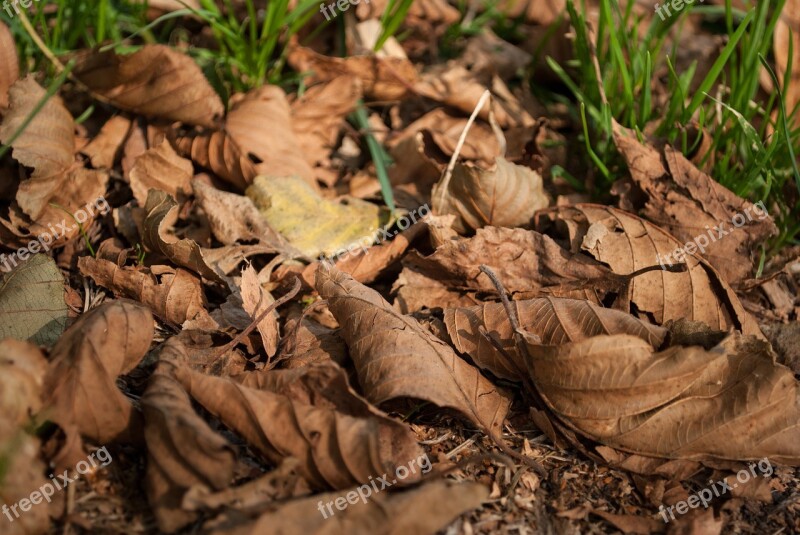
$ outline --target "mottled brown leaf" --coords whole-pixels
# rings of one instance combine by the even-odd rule
[[[156,146],[149,148],[135,160],[129,174],[129,182],[133,194],[140,206],[145,206],[149,189],[157,189],[177,198],[181,195],[187,195],[191,190],[190,183],[194,173],[192,163],[188,160],[178,156],[168,142],[163,141]]]
[[[254,163],[234,140],[227,130],[217,130],[208,132],[195,133],[178,136],[174,142],[177,150],[182,156],[190,158],[200,166],[213,171],[215,175],[242,191],[250,184],[258,173]]]

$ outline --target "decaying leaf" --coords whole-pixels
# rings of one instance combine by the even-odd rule
[[[552,410],[578,431],[608,446],[648,456],[697,460],[751,460],[769,458],[772,463],[797,464],[800,460],[800,410],[797,381],[789,368],[774,363],[774,356],[768,342],[734,333],[709,351],[697,346],[676,346],[657,353],[647,341],[630,335],[601,335],[580,342],[548,347],[528,343],[531,359],[527,361],[530,374],[541,396]]]
[[[627,161],[633,180],[648,196],[643,212],[644,217],[663,229],[682,242],[689,243],[720,272],[728,283],[733,284],[753,275],[757,250],[764,241],[778,232],[763,203],[756,205],[741,198],[698,169],[678,151],[668,146],[661,152],[638,141],[633,133],[615,123],[615,143]]]
[[[35,413],[39,412],[41,405],[41,394],[47,362],[39,349],[31,343],[13,339],[8,338],[0,340],[0,408],[2,412],[0,416],[0,444],[4,444],[9,438],[7,431],[17,429],[25,425]]]
[[[259,280],[258,274],[252,266],[247,266],[242,273],[240,291],[244,310],[250,315],[253,321],[261,317],[264,311],[276,301],[269,291],[263,288]],[[277,311],[271,311],[257,323],[257,328],[269,361],[276,354],[280,337]]]
[[[276,464],[289,455],[301,461],[298,471],[316,489],[344,489],[382,475],[422,455],[413,433],[407,427],[376,417],[355,417],[334,409],[309,405],[278,393],[247,387],[228,379],[213,377],[182,368],[175,373],[188,393],[206,409],[239,434],[268,460]],[[421,474],[409,478],[409,483],[417,480]]]
[[[182,135],[176,138],[174,142],[177,150],[182,156],[190,158],[200,166],[213,171],[215,175],[242,191],[251,183],[257,174],[256,166],[226,130],[214,130],[214,131]]]
[[[546,297],[537,299],[511,302],[521,328],[540,339],[543,345],[557,346],[580,341],[604,334],[627,334],[641,338],[657,349],[661,346],[667,334],[667,329],[646,323],[620,311],[603,308],[588,301]],[[468,354],[477,365],[499,377],[517,381],[524,377],[526,367],[523,359],[517,351],[512,327],[502,303],[490,303],[480,306],[445,310],[444,320],[453,345],[458,351]],[[498,342],[505,352],[501,352],[481,333],[481,329]]]
[[[317,363],[332,361],[342,366],[348,358],[346,344],[334,329],[329,328],[307,318],[296,317],[287,321],[285,325],[285,336],[280,349],[279,358],[283,363],[284,369],[300,368]]]
[[[450,346],[432,336],[414,319],[397,312],[375,291],[353,280],[350,276],[322,263],[318,269],[316,287],[341,326],[341,334],[347,344],[356,367],[360,384],[367,398],[377,405],[396,398],[416,398],[458,411],[492,435],[499,433],[510,404],[507,394],[483,377],[477,369],[459,358]]]
[[[279,232],[296,248],[309,258],[315,258],[322,254],[334,254],[351,246],[368,247],[377,239],[379,229],[388,222],[388,214],[378,206],[358,199],[348,199],[347,204],[324,199],[302,180],[296,177],[275,177],[259,176],[247,191],[247,195],[259,209],[272,228]]]
[[[51,352],[49,369],[45,378],[44,399],[45,415],[64,429],[76,428],[81,435],[103,445],[114,441],[137,441],[141,436],[141,416],[116,385],[116,379],[136,367],[149,348],[153,335],[154,321],[149,310],[137,304],[123,300],[117,300],[98,307],[84,314],[62,335]]]
[[[528,225],[536,211],[549,205],[549,199],[543,188],[543,181],[541,175],[532,169],[509,162],[505,158],[497,157],[495,167],[488,170],[466,163],[457,163],[450,179],[446,184],[440,181],[433,189],[433,209],[438,215],[452,214],[457,216],[453,228],[461,234],[486,226],[507,227],[516,227]]]
[[[267,85],[253,90],[245,95],[237,95],[227,116],[225,129],[241,150],[246,154],[255,156],[259,162],[255,167],[257,174],[275,177],[298,176],[311,186],[316,187],[313,170],[307,161],[292,127],[291,110],[283,90],[276,86]]]
[[[91,51],[80,57],[73,72],[76,77],[94,92],[109,100],[121,109],[152,117],[162,118],[200,126],[213,127],[224,112],[223,103],[206,79],[199,67],[189,56],[163,45],[147,44],[133,54],[123,56],[111,51],[101,52]]]
[[[16,82],[19,76],[19,63],[16,51],[16,46],[11,32],[5,23],[0,23],[0,55],[0,108],[4,108],[8,107],[8,92],[13,83]]]
[[[105,123],[95,138],[91,140],[89,144],[82,148],[81,152],[89,157],[94,168],[112,168],[116,160],[117,156],[131,129],[131,121],[120,115],[115,115]]]
[[[288,55],[288,62],[297,72],[312,71],[314,79],[320,81],[330,81],[341,76],[356,77],[361,81],[366,96],[379,100],[392,100],[401,98],[404,94],[412,88],[417,79],[417,73],[412,63],[407,58],[370,56],[352,56],[343,58],[324,56],[306,47],[293,45]]]
[[[82,274],[92,278],[97,284],[113,291],[116,295],[126,297],[140,302],[152,310],[155,315],[174,324],[181,325],[188,320],[201,320],[208,317],[206,309],[205,298],[200,278],[184,269],[165,266],[152,266],[151,268],[121,267],[110,261],[86,256],[79,259],[78,266]]]
[[[140,206],[145,206],[149,189],[155,189],[163,191],[176,198],[181,194],[185,196],[191,191],[190,182],[193,176],[193,167],[191,162],[177,155],[169,143],[164,140],[156,146],[148,149],[136,159],[129,173],[129,180],[131,189]]]
[[[628,294],[619,298],[612,306],[658,324],[682,318],[702,322],[717,330],[737,329],[746,334],[762,335],[754,319],[743,307],[734,292],[711,265],[689,251],[684,254],[687,271],[676,272],[660,269],[641,275],[631,281]],[[551,231],[557,237],[568,241],[572,254],[584,253],[589,257],[609,266],[615,274],[628,275],[640,269],[659,265],[660,259],[681,249],[682,244],[665,231],[638,217],[616,208],[587,204],[568,207],[553,208],[537,213],[536,228],[543,232]]]
[[[150,379],[148,386],[141,400],[145,420],[144,434],[147,445],[147,470],[145,480],[145,489],[161,530],[170,534],[195,520],[197,513],[183,509],[182,502],[185,494],[193,489],[220,490],[228,486],[232,480],[235,463],[235,450],[223,437],[212,431],[202,418],[195,413],[189,397],[173,376],[175,359],[186,358],[186,350],[177,339],[171,339],[161,351],[161,361]]]
[[[64,278],[53,260],[45,254],[37,254],[24,261],[0,278],[0,339],[8,337],[20,340],[29,340],[40,345],[50,346],[54,344],[66,327],[68,309],[65,299],[65,289]],[[21,260],[15,254],[13,258],[15,262]],[[7,263],[11,260],[7,258],[2,259]]]
[[[411,533],[418,535],[432,535],[443,529],[460,514],[480,506],[488,497],[488,489],[477,483],[457,483],[441,479],[401,493],[379,492],[362,501],[353,487],[347,492],[327,493],[275,505],[255,520],[232,520],[218,524],[209,532],[213,535],[277,535],[287,533],[299,533],[319,535],[337,533],[368,533],[376,535],[400,535]],[[319,514],[320,502],[324,506],[351,493],[357,497],[343,511],[333,508],[333,513]]]

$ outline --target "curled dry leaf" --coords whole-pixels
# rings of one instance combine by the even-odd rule
[[[341,326],[341,334],[348,346],[358,374],[359,382],[367,398],[377,405],[396,398],[415,398],[456,410],[494,436],[498,436],[510,403],[507,393],[496,387],[481,375],[480,371],[458,357],[450,346],[434,337],[413,318],[396,312],[377,292],[353,280],[350,276],[322,263],[318,269],[316,285],[318,291]]]
[[[510,302],[521,328],[528,333],[539,337],[541,344],[556,346],[579,341],[605,334],[628,334],[646,341],[655,348],[659,348],[667,335],[666,329],[645,322],[619,311],[603,308],[587,301],[546,297],[537,299]],[[445,310],[444,320],[454,347],[460,352],[468,354],[477,365],[502,378],[518,381],[525,377],[526,367],[523,357],[517,351],[513,329],[502,303],[490,303],[480,306]],[[481,333],[481,329],[498,342],[505,352],[501,352]]]
[[[7,108],[9,103],[8,98],[8,92],[13,83],[16,82],[19,76],[19,64],[16,49],[16,45],[10,30],[5,23],[0,22],[0,108]]]
[[[8,338],[0,341],[0,411],[0,450],[9,437],[7,431],[17,429],[27,424],[31,417],[40,410],[41,406],[40,398],[47,362],[39,349],[31,343]]]
[[[691,243],[695,250],[699,244],[704,248],[698,253],[719,271],[727,282],[732,284],[752,276],[755,265],[753,256],[763,242],[778,231],[763,204],[756,206],[738,196],[698,169],[678,151],[668,146],[661,152],[638,141],[633,133],[615,123],[614,142],[627,161],[633,180],[648,197],[642,215],[682,242]]]
[[[455,483],[451,481],[439,480],[399,493],[379,492],[362,501],[355,493],[357,501],[352,502],[342,511],[336,510],[327,517],[317,513],[320,499],[324,505],[358,490],[354,487],[347,493],[339,492],[315,495],[308,498],[273,505],[257,519],[246,521],[240,519],[219,523],[208,532],[214,535],[278,535],[288,533],[302,533],[312,535],[319,535],[335,533],[369,533],[375,535],[403,535],[409,533],[417,535],[432,535],[446,528],[458,515],[480,506],[488,497],[488,489],[477,483]]]
[[[252,266],[247,266],[242,273],[240,291],[244,310],[249,314],[253,321],[261,317],[264,311],[276,301],[269,291],[262,287],[257,273]],[[280,337],[278,320],[280,315],[274,310],[258,321],[257,328],[269,361],[276,354]]]
[[[131,121],[120,115],[115,115],[104,124],[100,131],[86,146],[81,149],[81,152],[89,157],[93,167],[98,168],[112,168],[121,149],[131,130]]]
[[[332,408],[311,406],[279,393],[247,387],[228,379],[205,375],[183,368],[177,371],[177,377],[188,393],[206,409],[239,434],[269,461],[277,464],[290,455],[301,461],[298,470],[313,487],[343,489],[382,475],[420,456],[422,452],[410,428],[375,416],[355,417]],[[410,477],[409,483],[417,478]]]
[[[253,162],[234,140],[226,129],[178,136],[174,141],[176,149],[182,156],[190,158],[200,166],[213,171],[215,175],[242,191],[251,183],[257,174],[256,167]]]
[[[313,187],[317,188],[313,170],[307,161],[292,126],[291,110],[285,94],[279,87],[267,85],[253,90],[244,95],[232,98],[233,103],[227,116],[225,129],[245,154],[254,155],[260,163],[255,166],[257,174],[278,177],[298,176]]]
[[[628,335],[598,336],[580,342],[548,347],[529,344],[529,371],[539,393],[552,410],[579,432],[608,446],[647,456],[697,460],[753,460],[768,457],[772,463],[796,465],[800,463],[800,407],[797,381],[789,368],[774,363],[774,356],[767,342],[734,333],[708,352],[701,347],[673,347],[658,353],[643,339]]]
[[[145,489],[160,529],[165,532],[171,533],[196,520],[197,513],[183,509],[182,504],[185,494],[196,489],[217,491],[226,488],[232,481],[235,463],[235,450],[223,437],[212,431],[203,419],[196,414],[189,397],[173,376],[175,353],[178,359],[188,359],[186,348],[174,337],[161,350],[159,363],[149,382],[141,401],[145,420],[144,433],[147,446],[147,469],[145,479]]]
[[[725,331],[731,328],[763,337],[754,319],[743,307],[735,293],[714,268],[703,259],[689,253],[685,255],[687,271],[673,272],[660,269],[644,274],[632,280],[627,295],[620,296],[612,306],[658,324],[682,318],[702,322],[715,329]],[[561,238],[568,240],[573,254],[582,253],[609,266],[614,273],[626,275],[640,269],[658,265],[660,259],[683,245],[665,231],[636,216],[615,208],[588,204],[582,204],[569,207],[552,208],[536,214],[537,229],[544,232],[550,229]]]
[[[543,180],[539,173],[527,167],[508,162],[505,158],[497,157],[494,169],[486,170],[467,163],[457,163],[450,179],[446,184],[442,180],[434,186],[432,195],[434,211],[439,215],[452,214],[457,216],[453,226],[456,231],[462,234],[485,226],[508,227],[516,227],[528,225],[536,211],[549,205],[549,199],[543,188]]]
[[[380,228],[388,222],[388,213],[378,206],[359,199],[348,199],[346,204],[323,198],[306,183],[297,177],[275,177],[259,176],[246,193],[258,208],[271,227],[281,233],[292,245],[309,258],[315,258],[322,254],[332,254],[352,246],[367,247],[374,242]]]
[[[129,182],[133,194],[140,206],[145,206],[150,188],[163,191],[174,197],[178,198],[179,194],[186,195],[191,191],[190,182],[193,176],[193,167],[190,161],[177,155],[169,143],[165,140],[156,146],[148,149],[136,159],[129,173]]]
[[[155,315],[174,324],[181,325],[188,320],[201,321],[208,317],[205,298],[200,278],[184,269],[176,269],[166,266],[152,266],[151,268],[121,267],[110,261],[85,256],[78,259],[78,267],[82,274],[92,278],[97,284],[113,291],[115,295],[129,298],[140,302],[152,310]]]
[[[76,428],[81,435],[103,445],[116,441],[137,441],[141,436],[141,416],[116,385],[116,378],[134,369],[148,350],[153,337],[154,322],[151,312],[141,305],[123,300],[117,300],[98,307],[84,314],[64,333],[53,348],[45,381],[44,395],[45,415],[66,430]]]
[[[39,345],[50,346],[56,342],[66,327],[68,309],[65,299],[65,284],[64,279],[54,260],[45,254],[36,254],[0,277],[0,338],[10,337],[20,340],[29,340]]]
[[[102,96],[121,109],[150,117],[162,118],[194,125],[213,127],[224,112],[224,106],[220,98],[208,82],[199,67],[189,56],[163,45],[147,44],[133,54],[123,56],[111,51],[102,52],[89,51],[79,57],[73,74],[95,93]]]
[[[353,56],[342,58],[325,56],[305,47],[290,44],[290,50],[287,58],[290,65],[299,72],[312,71],[314,80],[329,81],[344,76],[358,78],[361,82],[365,95],[376,100],[394,100],[402,98],[416,83],[417,73],[412,63],[407,58],[368,56]]]

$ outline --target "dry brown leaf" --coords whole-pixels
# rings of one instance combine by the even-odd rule
[[[348,358],[346,344],[334,329],[329,328],[307,318],[294,317],[286,322],[284,340],[280,348],[279,357],[284,368],[292,369],[330,361],[343,365]]]
[[[246,521],[239,519],[218,523],[208,532],[214,535],[280,535],[290,533],[301,533],[309,535],[321,535],[343,533],[383,535],[432,535],[446,528],[458,515],[480,506],[488,497],[488,489],[481,484],[470,482],[460,484],[441,479],[401,493],[376,493],[364,502],[357,496],[355,487],[346,493],[338,492],[314,495],[308,498],[275,504],[257,519]],[[325,515],[318,513],[320,500],[322,504],[331,503],[351,493],[357,497],[343,511],[333,508],[333,517],[325,509]]]
[[[644,340],[657,349],[661,346],[667,334],[667,329],[649,324],[622,312],[603,308],[587,301],[547,297],[531,300],[515,301],[511,303],[521,328],[527,332],[540,338],[542,344],[555,346],[580,341],[603,334],[629,334]],[[518,381],[525,376],[526,367],[516,348],[513,329],[502,303],[490,303],[480,306],[445,310],[444,320],[453,345],[459,352],[468,354],[479,367],[487,369],[498,377]],[[500,351],[481,333],[482,328],[504,348],[505,354]]]
[[[480,304],[480,300],[475,297],[474,292],[466,294],[452,289],[445,284],[413,268],[405,267],[398,276],[392,289],[396,296],[394,303],[394,308],[404,314],[410,314],[424,309],[443,308],[467,307]]]
[[[81,149],[81,152],[89,157],[93,167],[98,168],[113,168],[117,156],[123,144],[127,138],[131,130],[131,121],[120,115],[115,115],[104,124],[100,131],[91,142]]]
[[[490,109],[494,112],[497,123],[502,128],[534,125],[536,122],[511,93],[502,81],[497,76],[486,80],[462,66],[452,62],[446,65],[435,67],[425,74],[420,82],[415,85],[414,90],[424,96],[442,104],[456,108],[467,114],[472,114],[486,89],[492,89],[493,97],[490,105],[484,105],[479,113],[479,117],[488,121]]]
[[[741,198],[698,169],[678,151],[668,146],[664,148],[663,155],[653,147],[639,142],[633,133],[615,124],[615,143],[627,161],[633,180],[647,195],[643,216],[668,232],[681,242],[692,243],[696,251],[702,245],[701,255],[722,274],[727,282],[733,284],[752,276],[755,266],[754,256],[763,242],[778,231],[762,202],[757,206]]]
[[[452,175],[446,185],[442,180],[434,186],[432,194],[434,212],[440,215],[452,214],[457,216],[452,227],[461,234],[487,226],[506,227],[518,227],[528,225],[536,211],[549,206],[549,199],[543,188],[543,180],[539,173],[527,167],[512,163],[498,156],[493,169],[485,169],[466,163],[459,163],[454,167]]]
[[[191,158],[197,165],[213,171],[215,175],[232,185],[238,190],[243,191],[253,180],[257,174],[255,165],[226,130],[196,132],[178,136],[174,141],[175,148],[182,156]]]
[[[163,45],[147,44],[133,54],[123,56],[111,51],[101,52],[89,51],[79,58],[73,74],[95,93],[107,99],[121,109],[147,116],[179,121],[187,124],[214,127],[225,111],[220,98],[208,82],[199,67],[189,56]]]
[[[149,268],[121,267],[110,261],[85,256],[78,259],[78,267],[82,274],[92,278],[97,284],[113,291],[116,295],[126,297],[140,302],[152,310],[155,315],[174,324],[181,325],[188,320],[200,321],[208,316],[203,288],[199,277],[183,269],[174,269],[167,266],[153,266]]]
[[[276,464],[290,455],[301,461],[298,470],[311,485],[318,489],[332,488],[337,489],[347,488],[395,470],[399,466],[423,455],[410,428],[375,417],[354,417],[331,408],[310,406],[281,394],[246,387],[231,380],[205,375],[182,368],[175,373],[188,393],[206,409],[239,434],[269,461]],[[420,474],[409,477],[409,483],[417,480]]]
[[[113,441],[136,441],[141,435],[141,416],[116,385],[116,378],[134,369],[148,350],[153,337],[154,321],[149,310],[135,303],[123,300],[117,300],[98,307],[82,315],[62,336],[53,348],[45,381],[44,397],[45,415],[66,430],[74,428],[82,435],[100,444],[107,444]]]
[[[171,533],[196,520],[197,513],[183,509],[182,504],[185,494],[196,489],[209,490],[220,490],[228,486],[232,480],[235,463],[235,450],[223,437],[212,431],[202,418],[196,414],[189,397],[173,376],[173,358],[188,358],[186,348],[175,337],[161,350],[160,361],[141,400],[145,422],[144,433],[147,446],[147,469],[145,479],[145,487],[148,498],[161,531]]]
[[[742,306],[737,296],[714,268],[701,258],[687,253],[686,258],[687,271],[673,272],[660,269],[644,274],[632,280],[627,295],[620,296],[612,306],[658,324],[683,318],[704,323],[714,329],[726,331],[730,328],[763,337],[754,319]],[[615,274],[627,275],[645,267],[658,266],[659,258],[671,253],[682,245],[665,231],[638,217],[615,208],[589,204],[583,204],[568,207],[552,208],[536,214],[536,229],[546,233],[548,228],[570,244],[572,254],[585,253],[588,257],[608,265]]]
[[[272,229],[249,197],[221,191],[195,178],[191,184],[200,206],[208,219],[211,229],[215,238],[225,245],[232,245],[238,242],[247,242],[256,240],[265,245],[274,247],[274,252],[283,252],[291,256],[300,254],[292,249],[283,237]]]
[[[264,311],[276,301],[269,291],[263,288],[259,280],[258,274],[252,266],[247,266],[242,273],[240,289],[244,310],[249,314],[253,321],[262,318],[256,325],[268,358],[268,363],[276,354],[280,337],[279,332],[279,315],[275,310],[262,317]]]
[[[8,96],[9,89],[17,80],[19,76],[19,63],[16,49],[16,45],[10,30],[4,22],[0,22],[0,54],[0,108],[6,109],[9,103]]]
[[[775,69],[782,88],[786,85],[785,76],[789,59],[790,44],[792,44],[794,53],[792,58],[791,75],[788,85],[788,89],[784,94],[787,113],[790,115],[800,101],[800,51],[800,12],[800,0],[787,0],[775,28],[773,39],[773,51],[775,58]],[[798,114],[794,114],[793,121],[797,127]]]
[[[484,429],[490,435],[499,436],[510,402],[507,393],[494,386],[474,367],[459,358],[452,348],[429,333],[414,319],[396,312],[377,292],[355,281],[348,275],[322,263],[317,273],[316,288],[341,326],[341,334],[348,346],[358,374],[360,384],[367,398],[377,405],[396,398],[415,398],[456,410]]]
[[[361,89],[357,78],[342,76],[325,83],[313,86],[306,90],[301,97],[291,104],[292,127],[303,155],[312,167],[329,164],[329,153],[334,148],[341,128],[346,118],[355,108],[358,100],[361,96]]]
[[[193,176],[193,167],[191,162],[177,155],[169,143],[164,140],[156,146],[148,149],[136,159],[129,173],[129,183],[134,196],[141,206],[145,205],[150,188],[163,191],[176,198],[187,194],[191,191],[190,182]]]
[[[608,446],[647,456],[696,460],[755,460],[768,457],[772,463],[800,465],[800,400],[797,381],[790,369],[774,363],[774,354],[767,342],[734,333],[709,352],[698,346],[671,348],[657,354],[649,343],[630,335],[597,336],[580,342],[552,347],[529,344],[529,371],[539,393],[552,410],[579,432]]]
[[[10,144],[13,148],[12,157],[22,165],[33,169],[31,176],[20,184],[16,199],[23,212],[35,220],[42,214],[51,198],[63,188],[68,178],[68,171],[75,161],[74,156],[75,140],[73,119],[59,96],[53,95],[17,138]],[[10,105],[0,128],[0,141],[8,144],[12,137],[29,117],[37,105],[46,95],[46,91],[38,85],[31,75],[12,84],[9,93]]]
[[[225,129],[244,153],[254,155],[261,162],[255,166],[257,174],[278,177],[298,176],[316,188],[313,169],[309,164],[293,129],[290,107],[282,88],[267,85],[253,90],[244,95],[232,98],[232,105],[227,117]]]
[[[393,57],[363,56],[353,56],[342,58],[325,56],[305,47],[295,45],[291,47],[287,58],[290,65],[298,72],[310,71],[314,73],[312,80],[321,81],[330,81],[343,76],[358,78],[361,82],[365,95],[376,100],[392,100],[401,99],[414,85],[417,79],[417,73],[413,65],[408,59]]]

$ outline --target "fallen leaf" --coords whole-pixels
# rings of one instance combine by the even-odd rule
[[[290,44],[288,63],[298,72],[313,71],[312,81],[330,81],[341,76],[357,77],[361,82],[365,95],[376,100],[392,100],[401,99],[414,85],[417,79],[417,73],[413,65],[408,59],[393,57],[363,56],[353,56],[342,58],[325,56],[305,47]]]
[[[65,300],[65,281],[53,259],[43,254],[36,254],[3,275],[0,279],[0,339],[8,337],[20,340],[29,340],[39,345],[52,346],[58,339],[66,327],[68,310]]]
[[[18,429],[28,423],[33,415],[39,412],[41,405],[40,399],[47,363],[39,348],[28,342],[8,338],[0,340],[0,410],[0,443],[4,443],[10,437],[4,432],[10,429]]]
[[[203,419],[196,414],[189,397],[174,377],[173,371],[175,364],[170,358],[186,358],[186,348],[174,337],[162,349],[160,355],[161,360],[150,379],[141,401],[144,417],[144,434],[147,446],[147,468],[144,485],[148,498],[161,531],[172,533],[197,519],[197,513],[181,507],[184,496],[194,489],[222,490],[232,482],[235,463],[235,449],[220,435],[212,431]]]
[[[176,372],[177,377],[188,393],[206,409],[239,434],[269,461],[276,464],[290,455],[301,461],[298,470],[311,485],[318,489],[332,488],[337,489],[347,488],[390,471],[422,455],[414,434],[407,427],[389,423],[377,417],[354,417],[330,408],[307,405],[284,395],[243,386],[229,379],[213,377],[182,368]],[[409,477],[409,482],[415,481],[419,475]]]
[[[121,109],[150,117],[162,118],[194,125],[213,127],[224,112],[224,106],[220,98],[208,82],[199,67],[189,56],[163,45],[147,44],[133,54],[119,55],[112,51],[100,52],[91,50],[79,57],[73,74],[94,92]]]
[[[167,266],[153,266],[149,268],[121,267],[107,260],[85,256],[78,259],[78,268],[82,274],[91,278],[99,285],[111,290],[117,295],[135,300],[145,305],[157,316],[176,325],[181,325],[188,320],[200,321],[208,316],[205,297],[200,278],[184,269],[174,269]]]
[[[176,149],[182,156],[190,158],[198,165],[210,170],[221,179],[234,186],[237,190],[242,191],[250,184],[258,173],[255,164],[234,140],[227,130],[216,130],[212,131],[195,132],[177,136],[174,142]]]
[[[485,226],[508,227],[518,227],[528,225],[536,211],[549,206],[549,199],[543,188],[543,181],[541,175],[532,169],[509,162],[501,157],[497,157],[495,167],[487,170],[470,164],[459,163],[454,167],[452,175],[446,183],[442,180],[433,187],[432,195],[434,212],[440,215],[452,214],[457,216],[453,226],[456,231],[462,234]]]
[[[619,311],[603,308],[588,301],[546,297],[537,299],[510,302],[521,328],[527,332],[540,338],[541,344],[556,346],[584,340],[604,334],[629,334],[642,339],[657,349],[661,346],[667,335],[667,329],[652,325]],[[457,351],[468,354],[479,367],[487,369],[498,377],[518,381],[524,378],[526,370],[524,360],[517,351],[512,327],[502,303],[489,303],[484,305],[465,308],[445,309],[444,319],[448,333]],[[500,351],[480,332],[482,328],[504,348],[505,354]]]
[[[490,435],[499,436],[510,402],[506,393],[495,386],[480,374],[479,370],[459,358],[452,348],[429,333],[414,319],[396,312],[377,292],[356,282],[348,275],[322,263],[317,273],[316,288],[341,326],[341,334],[347,344],[358,374],[360,384],[367,398],[377,405],[396,398],[415,398],[456,410],[484,429]]]
[[[16,50],[16,45],[10,30],[5,23],[0,22],[0,50],[2,50],[0,57],[0,108],[7,108],[9,103],[8,98],[8,93],[10,88],[17,80],[19,76],[19,63]]]
[[[290,106],[282,89],[276,86],[267,85],[253,90],[244,95],[238,95],[232,98],[231,109],[227,116],[225,129],[241,150],[246,154],[255,156],[259,162],[255,167],[257,174],[278,177],[297,176],[316,189],[315,173],[307,161],[293,128]]]
[[[276,354],[280,337],[277,311],[273,311],[262,317],[264,311],[275,302],[274,298],[260,283],[258,275],[252,266],[247,266],[242,272],[240,291],[244,309],[255,322],[258,318],[262,318],[257,324],[257,329],[259,333],[268,358],[268,363]]]
[[[81,435],[101,444],[107,444],[116,441],[137,441],[141,436],[141,416],[134,408],[130,401],[116,386],[116,377],[126,374],[136,367],[150,347],[154,326],[153,318],[149,310],[142,306],[125,300],[116,300],[98,307],[84,314],[65,332],[54,346],[50,356],[50,365],[45,378],[44,398],[45,416],[66,430],[74,427]]]
[[[662,269],[643,274],[631,281],[628,295],[620,296],[612,306],[658,324],[663,324],[669,320],[682,318],[702,322],[715,329],[725,331],[731,328],[763,337],[754,319],[742,306],[735,293],[714,268],[701,258],[687,253],[684,258],[688,269],[682,272],[672,272]],[[588,257],[608,265],[615,274],[628,275],[639,269],[659,265],[659,259],[679,249],[683,245],[665,231],[636,216],[615,208],[588,204],[553,208],[537,213],[536,228],[546,233],[548,229],[569,242],[572,253],[578,254],[582,252]]]
[[[247,521],[239,519],[220,523],[209,531],[213,535],[277,535],[287,533],[321,534],[334,533],[368,533],[376,535],[398,535],[410,533],[417,535],[432,535],[442,530],[459,515],[480,506],[488,497],[488,490],[483,485],[471,482],[434,481],[416,488],[400,493],[378,493],[362,503],[354,488],[347,493],[340,492],[314,495],[308,498],[276,504],[256,519]],[[356,499],[343,510],[333,509],[333,516],[321,507],[354,492]],[[325,511],[325,514],[316,514],[316,510]]]
[[[378,236],[378,231],[388,222],[388,214],[378,206],[358,199],[348,199],[347,204],[324,199],[302,180],[296,177],[283,178],[259,176],[246,192],[272,228],[279,232],[297,249],[309,258],[315,258],[322,254],[333,254],[350,247],[366,247],[372,244]]]
[[[164,140],[156,146],[148,149],[141,155],[137,157],[129,174],[129,183],[135,199],[139,202],[139,206],[144,206],[150,189],[161,190],[178,199],[179,194],[186,195],[191,191],[190,183],[193,176],[193,167],[191,162],[177,155],[169,143]]]
[[[788,368],[774,363],[774,356],[768,342],[734,333],[708,352],[699,346],[686,347],[676,346],[658,353],[645,340],[629,335],[601,335],[579,342],[549,347],[528,343],[528,369],[538,391],[549,407],[564,421],[581,433],[605,445],[645,456],[695,460],[755,460],[767,457],[774,463],[794,465],[800,462],[800,418],[797,380]]]
[[[98,134],[91,140],[89,144],[82,148],[81,152],[89,157],[93,167],[98,168],[112,168],[121,149],[131,130],[131,121],[120,115],[115,115],[105,123]]]
[[[279,354],[279,359],[287,369],[299,368],[317,363],[332,361],[342,366],[348,358],[346,345],[335,329],[329,328],[307,318],[297,317],[286,322],[284,339]]]

